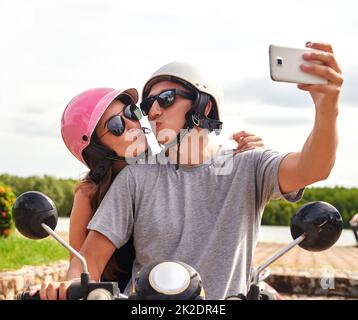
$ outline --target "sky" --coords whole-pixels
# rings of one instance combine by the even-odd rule
[[[335,167],[328,179],[315,185],[358,187],[357,145],[358,139],[358,60],[358,33],[357,4],[353,1],[286,1],[227,1],[172,1],[62,0],[0,0],[0,172],[25,176],[46,174],[66,178],[79,178],[87,169],[67,151],[60,134],[60,121],[63,110],[71,98],[83,90],[94,87],[135,88],[141,90],[144,83],[158,67],[172,61],[187,61],[210,68],[222,83],[224,94],[224,106],[221,112],[225,127],[218,141],[226,143],[228,135],[243,129],[261,136],[267,147],[283,152],[300,151],[312,128],[314,119],[314,105],[308,93],[301,91],[293,84],[273,82],[269,76],[268,49],[270,44],[303,48],[307,41],[318,41],[331,43],[345,79],[341,95],[338,121],[340,140]]]

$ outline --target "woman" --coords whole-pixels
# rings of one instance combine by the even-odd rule
[[[71,100],[63,113],[61,134],[67,147],[75,157],[90,169],[86,177],[80,181],[75,190],[73,207],[71,212],[69,236],[70,244],[79,251],[87,235],[87,226],[118,172],[127,165],[128,158],[137,158],[145,154],[147,147],[145,137],[139,122],[141,114],[136,105],[139,96],[135,89],[117,90],[110,88],[96,88],[82,92]],[[135,255],[132,237],[123,247],[115,252],[104,271],[103,278],[108,281],[117,281],[122,292],[131,278],[132,265]],[[241,152],[255,148],[264,148],[261,138],[243,131],[233,135],[233,139],[238,143],[236,151]],[[47,297],[51,299],[56,297]]]
[[[144,134],[138,121],[140,114],[135,105],[138,99],[138,95],[136,89],[118,90],[107,88],[96,88],[82,92],[70,101],[62,116],[61,131],[64,142],[75,157],[88,167],[90,171],[85,178],[80,181],[75,190],[74,201],[71,214],[69,238],[71,246],[79,251],[86,237],[88,224],[106,193],[116,175],[126,164],[125,157],[126,151],[131,146],[135,152],[130,156],[134,157],[145,152],[146,147]],[[130,276],[131,262],[134,258],[133,242],[131,241],[121,249],[122,255],[116,254],[109,263],[104,275],[106,280],[117,279],[121,287],[126,284]],[[120,265],[116,267],[115,257]]]

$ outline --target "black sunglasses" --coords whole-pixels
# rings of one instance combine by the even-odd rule
[[[191,100],[193,101],[195,98],[195,93],[192,92],[192,93],[178,89],[166,89],[161,92],[157,95],[149,96],[143,100],[140,104],[140,107],[144,116],[148,115],[150,110],[152,106],[155,101],[158,101],[159,106],[162,108],[167,108],[173,105],[175,102],[176,95],[178,95]]]
[[[142,118],[142,113],[140,109],[135,104],[132,104],[125,106],[121,112],[115,115],[108,119],[105,125],[106,126],[108,130],[98,138],[101,138],[106,134],[109,132],[116,136],[119,136],[123,134],[125,130],[125,122],[121,114],[126,118],[131,120],[138,121]]]

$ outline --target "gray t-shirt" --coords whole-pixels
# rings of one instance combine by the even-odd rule
[[[280,192],[278,180],[278,168],[285,155],[269,150],[254,150],[233,155],[232,151],[220,150],[213,159],[199,166],[179,166],[178,171],[174,164],[140,164],[128,166],[119,173],[113,183],[87,228],[99,232],[105,236],[118,248],[125,244],[133,231],[136,256],[134,263],[132,278],[145,265],[162,260],[178,260],[193,266],[201,275],[207,299],[220,299],[240,293],[246,294],[250,275],[253,253],[256,246],[262,213],[266,204],[272,199],[284,198],[292,202],[297,201],[303,196],[303,190],[285,195]],[[131,283],[124,292],[128,295]]]

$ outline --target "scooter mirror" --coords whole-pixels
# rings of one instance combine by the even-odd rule
[[[58,216],[57,210],[52,200],[43,193],[35,191],[29,191],[20,195],[16,200],[13,206],[13,216],[16,228],[18,229],[21,234],[30,239],[41,239],[46,237],[49,235],[45,229],[41,225],[43,222],[53,230],[54,230],[57,224]]]
[[[310,251],[322,251],[327,249],[334,245],[341,235],[343,224],[342,218],[339,212],[335,207],[328,203],[320,201],[315,202],[311,202],[304,205],[295,213],[291,220],[291,236],[295,239],[305,233],[306,237],[298,246]]]

